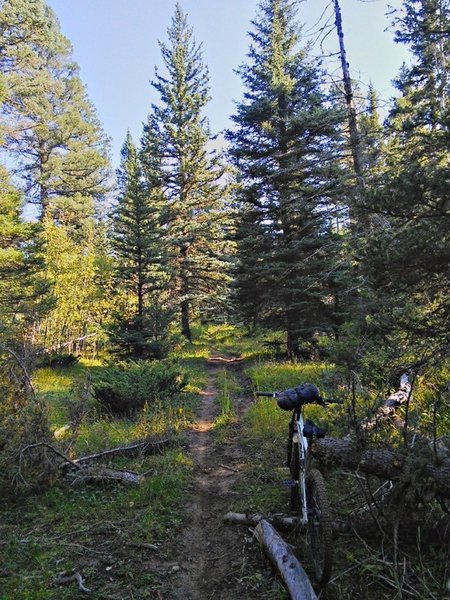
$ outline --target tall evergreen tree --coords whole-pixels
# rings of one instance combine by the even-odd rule
[[[299,339],[311,340],[316,331],[327,331],[332,325],[332,304],[327,280],[332,278],[331,255],[335,241],[332,231],[332,213],[336,206],[337,178],[340,168],[337,158],[337,129],[341,114],[330,106],[322,89],[322,77],[319,68],[300,46],[300,29],[296,22],[296,3],[291,0],[261,0],[257,17],[253,22],[252,43],[248,56],[250,62],[239,69],[246,91],[233,119],[238,127],[227,134],[231,144],[231,154],[239,171],[241,211],[238,240],[239,255],[238,296],[246,317],[286,331],[289,354],[298,354]]]
[[[449,305],[448,266],[450,258],[448,195],[448,183],[450,179],[449,149],[450,145],[449,125],[450,59],[450,5],[439,0],[405,0],[402,13],[395,21],[397,42],[409,44],[413,57],[412,66],[403,66],[396,84],[402,94],[394,103],[387,120],[388,141],[384,147],[372,191],[371,203],[375,214],[383,216],[385,226],[372,234],[365,261],[376,299],[375,320],[378,330],[389,336],[389,343],[393,348],[408,347],[409,360],[413,354],[417,358],[421,351],[412,352],[413,346],[443,348],[448,345],[448,325],[447,320]]]
[[[78,67],[72,58],[72,50],[69,41],[62,35],[55,15],[43,0],[3,0],[0,5],[0,68],[4,74],[8,95],[3,105],[1,115],[6,131],[4,147],[14,158],[17,166],[15,175],[20,175],[27,200],[40,206],[42,219],[49,217],[58,222],[79,228],[83,220],[93,215],[95,200],[103,194],[108,173],[108,162],[105,139],[93,107],[79,78]]]
[[[168,30],[168,44],[160,43],[165,70],[164,76],[157,71],[153,85],[160,97],[160,103],[154,105],[144,132],[143,151],[147,158],[155,151],[155,144],[161,160],[160,181],[166,197],[165,222],[165,240],[172,273],[171,287],[174,303],[178,303],[181,320],[181,332],[190,341],[192,312],[221,299],[226,289],[227,244],[224,240],[224,227],[227,217],[224,201],[224,185],[220,182],[224,172],[216,153],[208,149],[211,137],[204,110],[209,98],[209,83],[208,72],[203,60],[201,47],[193,37],[192,29],[188,26],[187,17],[177,3],[171,26]]]
[[[158,341],[164,337],[165,329],[162,323],[156,326],[154,320],[159,312],[159,320],[163,322],[163,311],[158,308],[161,303],[159,297],[162,293],[167,276],[163,269],[164,260],[161,242],[161,191],[157,188],[148,187],[144,178],[141,162],[129,131],[123,147],[121,166],[118,172],[120,195],[114,214],[112,243],[117,265],[116,272],[120,287],[126,291],[126,300],[132,306],[120,317],[115,337],[116,341],[125,353],[141,357],[153,352]]]

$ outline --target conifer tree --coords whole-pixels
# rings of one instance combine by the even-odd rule
[[[3,0],[0,5],[0,64],[8,90],[1,115],[6,130],[4,145],[17,164],[16,175],[20,175],[27,200],[40,206],[42,220],[50,216],[55,222],[80,228],[84,220],[93,215],[95,200],[103,194],[108,173],[108,162],[105,139],[93,107],[79,78],[78,67],[72,58],[72,49],[68,40],[62,35],[55,15],[43,0]]]
[[[238,236],[238,297],[246,317],[287,332],[288,353],[298,355],[300,339],[311,340],[316,331],[326,331],[333,325],[326,273],[331,272],[330,259],[335,241],[332,232],[332,214],[335,207],[340,166],[337,157],[337,130],[341,114],[330,106],[322,89],[321,72],[300,46],[300,29],[296,22],[295,2],[288,0],[262,0],[257,18],[253,22],[252,43],[248,56],[249,62],[239,69],[246,90],[233,119],[238,127],[227,135],[231,143],[231,154],[239,171],[241,212]]]
[[[120,195],[113,217],[113,227],[112,244],[116,261],[116,275],[120,286],[126,293],[125,300],[129,307],[119,318],[114,338],[123,353],[139,357],[157,353],[156,344],[164,339],[166,326],[164,312],[161,307],[161,298],[167,275],[163,269],[164,260],[161,242],[161,190],[147,186],[138,152],[128,131],[122,150],[121,168],[117,171]]]
[[[208,71],[203,61],[201,45],[197,44],[182,8],[177,3],[171,26],[168,30],[168,44],[160,43],[165,70],[164,75],[157,70],[153,85],[160,97],[160,102],[154,105],[144,132],[143,153],[148,159],[156,146],[160,159],[159,180],[165,195],[166,205],[164,212],[165,230],[165,240],[170,267],[172,300],[179,308],[182,334],[191,341],[191,323],[193,312],[220,300],[224,295],[228,278],[226,274],[228,247],[223,234],[227,219],[227,213],[224,202],[225,192],[221,180],[224,170],[216,153],[208,149],[211,136],[204,110],[209,98],[209,84]]]
[[[383,218],[385,225],[371,236],[365,260],[369,280],[376,296],[375,319],[377,330],[388,336],[392,347],[399,348],[408,339],[407,347],[411,360],[413,344],[443,349],[446,345],[449,289],[448,272],[450,242],[448,220],[449,142],[450,42],[448,34],[450,26],[450,4],[436,0],[404,0],[402,14],[395,19],[396,41],[409,45],[414,59],[410,67],[404,65],[396,82],[401,95],[394,103],[387,120],[389,138],[384,146],[371,194],[371,205],[375,214]]]

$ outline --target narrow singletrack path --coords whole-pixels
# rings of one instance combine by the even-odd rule
[[[226,526],[223,522],[223,516],[229,510],[235,496],[233,489],[238,478],[243,459],[243,450],[239,444],[239,415],[244,409],[245,398],[233,398],[237,416],[236,435],[227,436],[227,441],[219,441],[214,430],[214,422],[220,411],[217,399],[217,376],[225,367],[239,373],[239,362],[232,359],[216,356],[207,361],[207,385],[201,396],[201,405],[197,421],[187,435],[189,452],[194,464],[194,483],[186,506],[184,520],[179,532],[176,548],[177,573],[170,579],[170,587],[161,598],[165,600],[237,600],[262,598],[261,593],[250,589],[243,572],[247,569],[249,550],[253,555],[253,560],[258,553],[251,534],[244,528]],[[256,561],[268,576],[267,566],[256,557]]]

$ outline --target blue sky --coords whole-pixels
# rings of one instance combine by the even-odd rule
[[[162,65],[158,40],[165,41],[176,0],[47,0],[59,19],[62,31],[73,44],[75,58],[81,69],[81,77],[96,108],[107,135],[111,137],[113,162],[117,166],[120,151],[127,129],[139,140],[151,103],[158,100],[148,80],[153,79],[155,65]],[[209,68],[212,99],[208,107],[208,115],[213,133],[217,133],[230,125],[229,117],[234,111],[234,101],[241,99],[242,90],[239,77],[232,71],[245,60],[249,44],[248,30],[255,15],[258,0],[179,0],[187,14],[197,41],[203,43],[204,59]],[[406,49],[393,43],[393,33],[385,31],[390,21],[385,15],[388,3],[383,0],[341,0],[347,54],[353,76],[367,85],[371,79],[382,98],[388,99],[394,93],[390,83],[407,55]],[[314,27],[329,0],[307,0],[299,4],[298,20],[305,24],[304,32]],[[332,52],[336,50],[336,35],[333,31],[325,42],[325,51]],[[400,8],[402,0],[391,0],[388,5]],[[337,62],[330,67],[339,75]]]

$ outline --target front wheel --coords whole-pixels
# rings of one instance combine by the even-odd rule
[[[312,469],[308,472],[306,481],[307,497],[308,519],[308,531],[309,545],[313,566],[314,566],[316,579],[320,585],[324,586],[330,578],[332,566],[332,524],[331,513],[322,474],[316,469]]]

